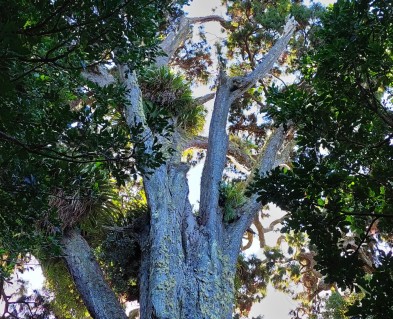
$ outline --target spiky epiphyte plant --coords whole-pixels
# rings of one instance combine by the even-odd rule
[[[57,216],[63,231],[71,229],[76,226],[80,227],[83,231],[94,232],[96,237],[97,227],[97,223],[110,224],[117,213],[118,209],[115,204],[118,196],[118,190],[114,181],[106,171],[102,169],[102,163],[90,163],[85,164],[70,172],[73,188],[57,188],[52,191],[49,202],[49,206],[57,211]]]
[[[244,190],[245,186],[244,182],[228,182],[220,184],[220,188],[219,204],[223,209],[223,218],[225,222],[230,222],[236,219],[236,208],[242,205],[245,201]]]
[[[140,75],[140,85],[143,95],[144,100],[151,102],[153,106],[166,112],[174,121],[175,126],[179,127],[189,134],[196,134],[202,130],[205,118],[205,110],[203,106],[196,103],[192,96],[192,92],[189,84],[182,75],[174,73],[168,67],[154,68],[146,68]]]

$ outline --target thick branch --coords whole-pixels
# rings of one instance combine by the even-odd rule
[[[216,93],[212,92],[214,93],[209,93],[203,96],[195,98],[195,102],[199,105],[201,105],[215,98]]]
[[[170,64],[169,62],[175,53],[178,48],[185,42],[187,38],[190,34],[191,29],[191,25],[196,23],[219,22],[224,28],[226,20],[222,17],[217,15],[209,15],[211,16],[200,17],[188,18],[184,16],[180,19],[179,25],[177,29],[169,34],[161,44],[160,46],[165,54],[165,56],[158,57],[156,60],[156,66],[159,67]]]
[[[126,93],[125,95],[127,102],[125,106],[125,116],[127,124],[131,129],[140,125],[143,129],[143,136],[139,137],[141,141],[144,141],[145,147],[147,152],[151,152],[151,148],[153,144],[153,137],[150,129],[147,125],[143,109],[142,98],[142,94],[140,89],[135,71],[131,71],[126,64],[117,65],[120,83],[123,84],[126,89]],[[100,86],[100,87],[104,87],[115,82],[115,78],[110,74],[108,69],[105,66],[99,65],[94,69],[82,73],[82,76]]]
[[[64,254],[66,263],[72,277],[86,307],[93,318],[100,319],[127,318],[125,313],[115,295],[105,280],[102,272],[88,244],[77,231],[73,230],[65,234],[62,240]]]
[[[229,138],[226,132],[226,125],[230,106],[233,101],[230,96],[232,85],[231,79],[227,77],[225,73],[221,72],[219,80],[219,86],[217,92],[210,124],[208,146],[206,159],[202,173],[201,182],[200,213],[202,224],[210,221],[212,225],[219,222],[218,215],[219,184],[221,183],[222,174],[225,164]]]
[[[184,16],[180,20],[179,26],[178,26],[177,30],[171,32],[165,39],[160,46],[166,56],[161,56],[156,59],[156,66],[159,67],[164,66],[169,64],[169,62],[178,48],[182,45],[189,35],[191,26],[190,19]]]
[[[295,29],[296,23],[294,19],[290,18],[285,25],[283,35],[269,51],[262,61],[258,65],[255,70],[245,77],[237,78],[228,78],[225,73],[221,70],[219,81],[209,132],[209,142],[206,159],[202,174],[201,185],[200,212],[201,220],[203,224],[209,221],[213,224],[218,222],[218,206],[219,188],[225,163],[228,145],[228,136],[226,132],[226,127],[227,119],[230,107],[234,100],[240,97],[243,93],[254,85],[256,81],[264,77],[270,70],[285,49]],[[273,163],[268,155],[263,157],[261,172],[268,172],[273,166],[277,150],[273,146]],[[280,127],[273,136],[279,135],[279,148],[281,145],[284,128]],[[269,144],[276,145],[274,137]],[[237,238],[240,243],[242,233]],[[250,221],[247,218],[248,225],[252,222],[252,217]],[[247,227],[243,229],[244,224],[242,227],[243,233]]]
[[[239,98],[242,94],[252,87],[259,79],[261,79],[270,71],[274,64],[285,49],[296,28],[297,23],[292,16],[288,20],[285,26],[283,33],[281,37],[263,58],[262,60],[251,73],[243,77],[235,78],[234,81],[235,89],[233,92],[233,99]]]
[[[144,141],[145,149],[145,153],[151,153],[153,144],[153,136],[151,131],[147,124],[143,108],[142,97],[142,93],[140,89],[135,71],[130,70],[127,65],[119,65],[118,67],[120,82],[125,86],[126,90],[126,98],[128,103],[125,106],[125,116],[127,124],[130,128],[136,127],[140,127],[144,130],[142,135],[139,140]]]
[[[237,249],[240,247],[239,234],[242,235],[251,224],[256,214],[260,211],[262,207],[261,203],[257,201],[258,195],[254,194],[249,199],[239,210],[238,214],[239,218],[236,222],[228,225],[227,230],[227,234],[228,240],[231,244],[231,249]],[[286,133],[282,125],[272,133],[265,145],[260,157],[259,172],[259,176],[264,176],[277,165],[279,164],[276,160],[279,151],[283,144]]]

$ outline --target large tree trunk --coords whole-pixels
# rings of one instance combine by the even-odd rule
[[[234,297],[234,281],[237,259],[240,249],[243,234],[261,207],[254,196],[238,210],[238,219],[229,225],[224,224],[221,210],[218,204],[219,198],[219,189],[228,149],[228,137],[226,131],[226,125],[231,104],[269,72],[285,48],[295,29],[296,23],[291,19],[286,22],[282,36],[253,71],[243,77],[227,77],[225,72],[221,72],[210,128],[206,159],[201,182],[200,212],[193,212],[188,199],[189,190],[186,175],[189,166],[180,162],[179,153],[155,170],[151,175],[144,176],[144,185],[150,211],[150,222],[148,232],[140,236],[142,258],[140,272],[140,295],[141,319],[228,319],[232,316]],[[64,238],[64,243],[67,262],[82,297],[90,312],[94,318],[125,318],[115,297],[103,280],[102,274],[88,251],[88,245],[74,232]],[[145,133],[140,138],[146,154],[151,156],[155,138],[161,138],[154,135],[147,125],[142,104],[142,96],[135,73],[130,71],[126,65],[118,65],[120,83],[127,89],[125,116],[129,127],[142,127]],[[270,170],[276,161],[276,156],[285,136],[285,130],[281,126],[270,137],[261,158],[259,169],[263,174]],[[186,34],[190,21],[182,20],[178,36],[168,37],[163,46],[170,59],[173,49]],[[90,79],[100,85],[107,85],[113,81],[104,75],[100,74]],[[182,152],[174,136],[172,142],[176,145],[175,149]]]
[[[237,259],[240,249],[243,234],[260,208],[260,204],[252,198],[244,207],[239,208],[239,219],[228,226],[224,223],[221,209],[218,204],[219,200],[219,189],[228,150],[228,136],[226,130],[226,125],[231,104],[268,72],[284,50],[295,29],[296,24],[291,18],[285,26],[283,35],[277,42],[254,71],[244,77],[236,78],[227,77],[225,72],[221,72],[209,131],[207,154],[201,180],[200,212],[194,213],[188,199],[189,192],[186,174],[189,166],[180,162],[180,154],[174,155],[151,175],[144,178],[144,185],[150,212],[150,224],[149,233],[141,240],[142,262],[140,272],[140,299],[142,319],[228,319],[232,317],[234,297],[234,281]],[[282,144],[285,133],[281,126],[273,133],[266,146],[261,160],[260,171],[264,174],[274,166],[277,153]],[[131,103],[128,110],[135,117],[127,116],[129,126],[135,125],[138,121],[143,124],[143,117],[139,117],[141,103],[134,98],[135,102]],[[130,90],[137,85],[131,77],[129,81],[124,78],[124,83]],[[175,136],[173,136],[174,149],[181,150]]]
[[[89,245],[77,230],[71,230],[65,234],[62,241],[64,257],[68,268],[71,274],[76,287],[82,298],[86,307],[90,314],[95,319],[126,319],[127,317],[124,310],[121,306],[114,293],[105,281],[103,274],[93,254]]]
[[[233,307],[233,299],[234,293],[233,284],[236,266],[236,257],[239,250],[229,252],[226,243],[222,234],[224,230],[221,222],[210,228],[200,222],[200,218],[194,213],[188,199],[188,188],[186,176],[187,166],[180,163],[176,165],[162,165],[145,183],[145,187],[151,212],[151,218],[149,234],[142,245],[142,264],[140,274],[140,288],[141,318],[181,319],[214,319],[231,318]]]

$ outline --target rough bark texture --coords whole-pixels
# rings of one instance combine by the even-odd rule
[[[243,234],[261,207],[254,197],[238,211],[239,220],[228,225],[224,223],[222,213],[218,204],[220,184],[228,150],[228,136],[226,130],[228,115],[231,104],[260,79],[264,77],[284,50],[295,28],[295,22],[289,19],[281,37],[254,71],[244,77],[230,78],[222,71],[220,77],[210,127],[206,159],[201,181],[200,212],[193,212],[188,197],[189,190],[186,175],[189,167],[180,161],[180,152],[171,156],[168,160],[150,175],[144,177],[144,185],[150,212],[150,223],[146,233],[142,235],[140,241],[142,256],[140,275],[140,302],[142,319],[220,319],[231,318],[233,309],[234,285],[237,258],[240,250]],[[102,274],[89,250],[87,243],[75,232],[70,232],[63,241],[67,264],[84,301],[94,318],[125,318],[115,297],[103,279]],[[125,113],[128,126],[140,125],[145,129],[146,134],[143,138],[146,153],[150,154],[153,137],[146,123],[143,111],[141,95],[135,74],[129,71],[127,67],[121,64],[118,68],[120,81],[127,89],[128,102]],[[280,126],[271,136],[260,159],[260,172],[265,173],[275,165],[277,156],[285,137],[284,129]],[[177,31],[169,35],[162,46],[168,56],[158,60],[157,65],[166,64],[176,49],[184,40],[189,32],[190,23],[199,22],[203,20],[183,18]],[[91,78],[94,82],[106,84],[104,80]],[[177,143],[176,133],[170,143]],[[221,20],[214,16],[209,19]]]
[[[267,73],[284,50],[295,28],[294,20],[288,20],[284,33],[259,66],[251,73],[243,78],[231,78],[221,71],[210,127],[206,159],[201,180],[200,212],[193,213],[188,198],[187,165],[179,162],[180,154],[175,155],[145,180],[144,184],[151,216],[149,233],[142,245],[142,264],[140,276],[141,287],[141,319],[155,318],[166,319],[185,318],[200,319],[231,318],[233,309],[234,281],[237,258],[240,250],[243,234],[260,208],[260,204],[251,198],[251,211],[240,210],[241,218],[235,223],[228,225],[224,224],[221,210],[218,204],[220,184],[228,150],[228,138],[226,127],[229,110],[233,101]],[[279,127],[271,136],[260,159],[260,172],[265,173],[275,166],[277,154],[284,141],[285,133],[283,128]]]
[[[65,234],[62,241],[64,257],[68,268],[72,276],[74,282],[82,298],[85,305],[91,316],[95,319],[126,319],[127,317],[124,311],[114,293],[105,281],[103,274],[97,262],[94,257],[88,244],[76,229]]]
[[[217,223],[213,230],[199,224],[198,218],[192,211],[188,198],[188,187],[186,175],[188,168],[184,163],[162,165],[145,183],[145,189],[151,211],[150,229],[148,239],[142,246],[141,289],[141,318],[218,318],[230,318],[232,311],[234,265],[228,263],[229,258],[223,251],[222,223]]]

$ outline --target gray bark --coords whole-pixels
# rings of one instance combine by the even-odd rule
[[[214,223],[218,220],[214,213],[217,209],[219,192],[218,188],[222,177],[228,146],[228,136],[226,130],[226,125],[230,106],[234,100],[238,98],[258,81],[267,74],[285,49],[296,27],[296,23],[292,17],[287,22],[282,36],[269,51],[264,58],[251,73],[243,77],[229,78],[221,71],[219,87],[216,96],[209,132],[209,142],[205,164],[203,170],[201,181],[201,196],[200,200],[201,214],[204,222],[209,222]],[[271,154],[266,154],[262,161],[268,161]]]
[[[140,276],[141,288],[140,302],[141,306],[141,318],[180,319],[219,319],[231,317],[233,297],[233,280],[235,272],[235,264],[227,262],[232,258],[224,253],[225,244],[221,235],[223,226],[221,222],[210,229],[200,224],[199,217],[194,214],[188,199],[188,187],[186,175],[188,168],[184,163],[162,165],[156,172],[145,181],[145,189],[151,211],[150,229],[148,239],[142,245],[142,264]]]
[[[226,127],[229,110],[232,102],[252,86],[268,72],[284,50],[295,28],[294,20],[288,20],[283,35],[253,72],[243,77],[231,78],[221,72],[210,128],[206,160],[201,181],[200,213],[194,213],[188,199],[189,190],[186,175],[189,166],[180,162],[180,154],[175,154],[149,176],[144,176],[144,185],[150,212],[150,223],[146,233],[141,236],[140,241],[142,260],[140,272],[140,302],[142,319],[228,319],[232,317],[236,265],[243,233],[251,223],[257,204],[252,198],[250,213],[246,209],[246,205],[238,222],[228,226],[224,224],[221,211],[218,205],[219,189],[228,149],[228,138]],[[67,264],[84,301],[93,318],[126,318],[112,291],[105,282],[101,272],[91,253],[87,244],[77,232],[70,232],[65,236],[63,241]],[[126,65],[118,66],[120,80],[127,89],[126,119],[129,126],[142,125],[145,129],[145,151],[150,155],[153,137],[145,122],[141,100],[141,95],[135,74],[129,71]],[[190,23],[198,22],[198,18],[190,19],[184,18],[181,22],[178,30],[164,41],[162,47],[169,56],[157,61],[158,65],[166,64],[176,49],[188,35]],[[284,137],[283,129],[279,128],[272,136],[266,147],[265,155],[261,159],[262,171],[268,171],[274,164],[276,156]],[[95,82],[106,83],[101,79],[91,78]],[[177,139],[175,134],[173,143]]]
[[[231,235],[234,234],[243,234],[251,224],[256,214],[262,209],[262,205],[257,200],[257,195],[251,196],[247,202],[238,209],[238,213],[239,219],[227,227],[226,234],[228,242],[229,242],[228,249],[237,249],[237,247],[241,247],[241,238]],[[260,156],[258,171],[261,177],[265,175],[275,167],[277,155],[284,142],[285,134],[284,128],[280,125],[271,135],[267,141],[263,150]]]
[[[284,50],[294,30],[295,22],[289,19],[284,34],[268,54],[266,58],[253,72],[242,78],[229,78],[221,71],[209,133],[207,155],[201,179],[201,187],[200,210],[197,216],[193,214],[188,198],[188,186],[186,176],[188,166],[179,162],[179,155],[173,157],[145,180],[144,185],[150,211],[150,227],[148,238],[142,245],[142,264],[140,276],[141,286],[141,318],[179,319],[188,318],[197,319],[232,318],[234,292],[233,287],[237,258],[239,254],[244,225],[248,222],[248,218],[243,218],[231,228],[223,223],[222,212],[218,205],[219,189],[228,149],[228,138],[226,127],[229,110],[233,101],[267,73]],[[272,135],[261,160],[261,169],[265,172],[272,168],[284,137],[284,131],[281,126]]]
[[[178,48],[182,46],[183,44],[191,34],[191,28],[192,24],[210,22],[214,21],[218,22],[223,26],[225,26],[225,20],[223,17],[215,15],[209,15],[211,16],[201,17],[188,18],[184,16],[181,18],[178,26],[176,30],[170,33],[162,43],[161,48],[165,55],[157,58],[155,65],[158,67],[168,65],[171,59],[174,55]]]
[[[102,272],[88,244],[77,230],[73,230],[66,233],[62,240],[64,257],[68,269],[88,311],[94,319],[126,319],[127,317],[124,311],[114,293],[106,282]]]

